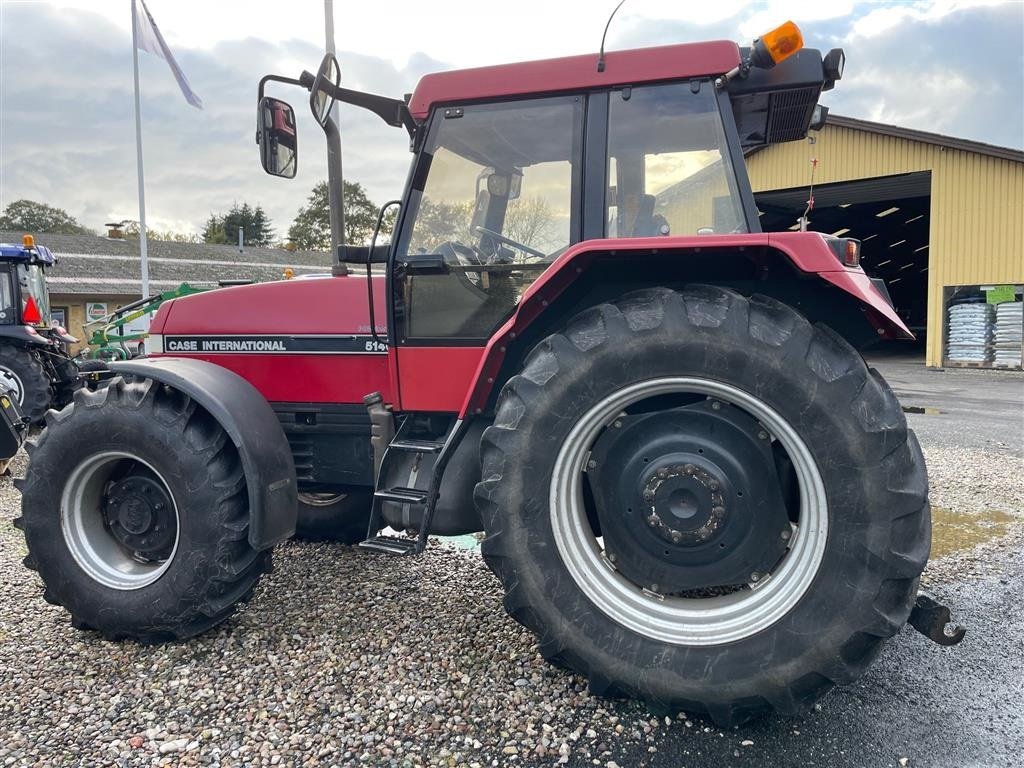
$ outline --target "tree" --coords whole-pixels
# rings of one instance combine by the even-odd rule
[[[82,226],[64,210],[45,204],[22,198],[7,205],[0,219],[0,230],[19,231],[30,233],[94,234],[91,230]]]
[[[182,233],[169,230],[161,230],[147,227],[147,240],[183,243],[199,243],[204,241],[199,235],[192,233]],[[139,239],[140,227],[139,222],[130,221],[121,229],[126,239]]]
[[[326,251],[330,250],[331,242],[330,215],[327,182],[320,182],[314,186],[305,206],[300,207],[297,215],[288,231],[288,240],[301,249]],[[376,223],[378,208],[368,197],[362,186],[357,182],[343,181],[343,207],[345,219],[345,242],[351,244],[368,244]],[[390,229],[387,222],[395,220],[391,214],[382,226],[382,233],[386,236]]]
[[[549,241],[555,233],[553,232],[555,220],[549,203],[541,197],[519,198],[509,203],[507,210],[502,234],[520,243],[543,251],[548,250]]]
[[[237,241],[238,229],[242,228],[244,241],[248,245],[258,247],[268,247],[274,239],[273,225],[259,204],[254,207],[244,202],[240,207],[236,202],[227,213],[222,215],[211,214],[204,227],[202,236],[204,242],[211,244],[233,243]]]

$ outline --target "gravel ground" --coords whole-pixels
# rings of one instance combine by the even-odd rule
[[[25,552],[22,535],[9,524],[21,500],[8,478],[0,478],[0,578],[5,602],[0,621],[0,765],[471,765],[594,765],[611,768],[639,765],[760,765],[768,762],[761,737],[781,739],[774,765],[907,765],[909,745],[885,745],[870,758],[827,730],[854,721],[865,700],[893,694],[882,675],[900,675],[899,654],[931,663],[938,650],[907,629],[866,679],[827,698],[819,710],[799,719],[769,718],[766,725],[724,731],[684,713],[673,719],[654,716],[642,706],[591,697],[582,679],[547,665],[535,650],[532,636],[504,615],[499,587],[477,554],[437,544],[419,559],[388,558],[337,545],[290,543],[275,551],[276,569],[262,580],[254,600],[223,626],[187,644],[153,647],[108,642],[71,628],[65,612],[42,601],[39,579],[20,564]],[[944,439],[925,443],[935,504],[966,520],[971,532],[962,548],[930,564],[925,581],[938,590],[955,582],[1005,580],[1002,562],[1024,544],[1022,464],[1016,444],[965,450]],[[1000,728],[1024,729],[1024,718],[1010,713]],[[826,734],[801,748],[800,732]],[[12,468],[16,475],[24,472],[24,456]],[[1002,765],[995,757],[978,765]]]

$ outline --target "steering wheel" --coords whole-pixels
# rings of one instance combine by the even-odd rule
[[[485,234],[504,244],[514,247],[524,252],[542,259],[547,259],[547,254],[520,243],[499,233],[493,231],[481,226],[476,226],[475,231],[479,234]]]

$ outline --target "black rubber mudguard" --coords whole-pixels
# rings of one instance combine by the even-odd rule
[[[239,452],[248,488],[250,511],[249,543],[256,549],[266,549],[294,535],[297,513],[297,489],[295,468],[290,448],[276,415],[264,397],[245,379],[222,367],[205,361],[185,358],[148,358],[129,361],[111,362],[108,367],[116,373],[135,375],[167,384],[192,398],[216,419],[229,435]]]

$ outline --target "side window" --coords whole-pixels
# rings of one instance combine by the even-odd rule
[[[721,117],[711,83],[703,82],[696,94],[689,83],[622,89],[612,93],[609,109],[609,147],[608,170],[609,187],[606,199],[606,229],[608,237],[648,237],[738,232],[747,231]]]
[[[0,270],[0,324],[6,325],[14,323],[18,314],[15,304],[10,272],[6,269]]]
[[[418,273],[411,268],[401,287],[405,326],[403,338],[484,340],[513,310],[525,290],[575,238],[581,135],[581,98],[557,97],[440,110],[434,115],[420,164],[427,167],[422,189],[412,191],[411,204],[397,252],[399,260],[414,264],[418,255],[442,260],[444,273]]]

